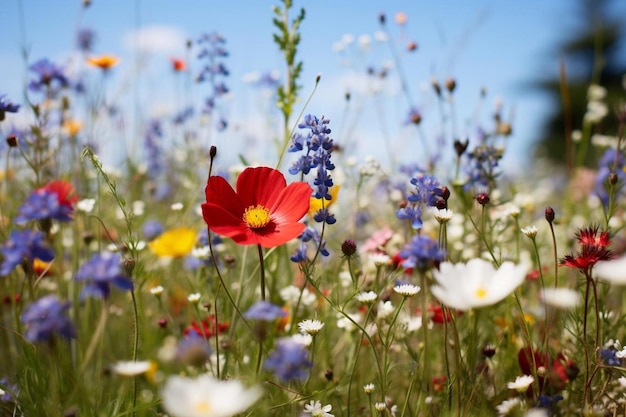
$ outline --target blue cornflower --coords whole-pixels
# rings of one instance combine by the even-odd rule
[[[294,253],[294,254],[290,256],[290,260],[295,263],[299,263],[304,262],[308,259],[307,256],[307,246],[303,241],[298,247]]]
[[[11,401],[15,401],[15,400],[19,394],[19,387],[15,384],[11,384],[8,379],[8,378],[4,377],[0,380],[0,389],[4,392],[0,396],[0,401],[6,402]]]
[[[400,257],[403,259],[402,266],[406,268],[416,268],[422,271],[426,270],[435,265],[437,265],[445,259],[446,254],[444,250],[439,249],[437,241],[425,235],[415,235],[412,239],[404,248],[400,253]]]
[[[32,91],[40,91],[44,88],[51,87],[53,82],[56,82],[60,88],[69,86],[69,81],[66,75],[63,67],[58,66],[47,59],[44,58],[36,62],[29,67],[30,70],[36,74],[37,78],[31,80],[28,87]]]
[[[415,206],[417,207],[411,206],[407,206],[403,208],[398,210],[396,213],[397,218],[401,220],[411,220],[411,228],[418,230],[423,227],[423,223],[421,218],[422,214],[422,205]]]
[[[20,105],[15,104],[11,102],[11,101],[7,99],[5,100],[6,95],[1,94],[3,95],[0,95],[0,121],[3,121],[5,118],[5,114],[8,113],[16,113],[19,109]]]
[[[72,220],[73,208],[71,204],[63,204],[59,199],[58,193],[43,189],[37,189],[31,193],[27,199],[18,210],[18,215],[14,220],[15,224],[22,225],[34,220],[51,219],[67,222]]]
[[[616,356],[616,351],[611,349],[601,349],[599,353],[600,357],[600,358],[604,363],[605,365],[610,366],[621,366],[621,359]]]
[[[416,188],[407,197],[408,205],[400,209],[396,212],[396,216],[402,220],[411,220],[412,229],[420,230],[423,225],[422,218],[422,207],[425,205],[431,207],[437,206],[443,199],[443,191],[440,184],[437,179],[433,176],[422,173],[418,173],[414,178],[411,178],[410,183]]]
[[[294,341],[291,339],[288,338],[279,340],[276,344],[275,350],[268,357],[264,364],[264,368],[271,371],[282,380],[287,381],[306,378],[309,370],[312,366],[307,349],[303,344]]]
[[[131,279],[123,273],[121,265],[121,255],[118,253],[104,252],[101,254],[94,254],[90,260],[82,265],[73,278],[77,281],[86,281],[87,285],[83,289],[81,293],[81,298],[88,296],[103,298],[107,298],[110,293],[110,288],[112,284],[123,290],[133,290],[133,283]]]
[[[176,348],[175,358],[182,363],[200,366],[208,360],[212,352],[211,347],[206,338],[201,335],[195,330],[190,330],[179,342]]]
[[[68,302],[61,302],[56,295],[48,295],[28,305],[20,318],[26,327],[26,331],[24,335],[25,339],[33,343],[45,341],[49,339],[55,334],[59,334],[67,338],[71,338],[75,337],[76,333],[74,325],[67,315],[67,311],[71,304]]]
[[[92,52],[93,46],[95,42],[96,38],[96,34],[92,29],[88,28],[81,28],[76,34],[76,44],[79,50],[83,52]]]
[[[478,133],[481,138],[481,144],[477,146],[472,151],[467,153],[467,164],[465,168],[468,178],[464,187],[465,191],[474,188],[481,188],[489,190],[493,187],[495,179],[499,176],[497,169],[499,165],[499,161],[502,159],[504,150],[487,142],[487,137],[480,132]]]
[[[142,227],[142,232],[144,237],[148,240],[152,240],[162,234],[164,230],[162,223],[157,220],[152,219],[145,221]]]
[[[266,301],[258,301],[252,305],[243,315],[245,318],[250,319],[266,321],[272,321],[286,316],[286,312],[282,310],[282,308]]]
[[[331,225],[337,222],[333,214],[330,213],[327,208],[322,208],[315,213],[313,217],[316,222],[320,223],[324,222],[330,225]]]
[[[596,176],[594,188],[594,192],[600,199],[605,207],[608,206],[610,197],[609,194],[609,184],[608,186],[609,177],[612,172],[617,175],[618,183],[619,188],[613,197],[616,199],[618,193],[622,191],[622,187],[626,184],[626,175],[625,168],[626,166],[623,154],[618,152],[612,148],[608,148],[601,157],[598,163],[598,170]]]
[[[229,87],[224,83],[224,78],[229,76],[230,72],[224,63],[224,58],[228,57],[228,53],[224,47],[226,40],[221,34],[215,32],[208,34],[203,34],[197,41],[202,47],[197,57],[206,62],[195,79],[200,83],[207,81],[212,86],[212,93],[205,101],[205,105],[202,111],[207,114],[212,114],[216,107],[217,99],[222,97],[229,92]],[[217,122],[216,127],[218,131],[222,131],[226,129],[229,124],[222,114],[218,114],[216,118]]]
[[[549,396],[548,395],[540,394],[537,399],[538,401],[538,407],[543,408],[551,409],[553,407],[560,401],[564,399],[565,398],[561,395]]]
[[[12,230],[9,237],[0,250],[3,260],[0,266],[0,276],[6,276],[16,267],[26,259],[30,264],[36,258],[48,263],[53,260],[55,256],[54,252],[44,240],[44,236],[41,232],[28,229],[25,230]]]
[[[175,116],[173,120],[173,124],[180,125],[185,123],[185,121],[192,117],[194,113],[194,108],[189,106],[185,108],[177,114]]]
[[[147,124],[144,135],[144,145],[146,153],[147,167],[148,176],[152,179],[157,179],[163,168],[163,156],[162,141],[163,133],[160,120],[152,119]]]
[[[306,261],[307,259],[306,252],[307,254],[306,246],[306,242],[313,242],[317,251],[319,249],[320,254],[324,256],[329,256],[330,254],[326,247],[326,242],[322,240],[320,235],[318,231],[314,228],[310,227],[306,227],[302,233],[299,238],[303,242],[296,251],[290,258],[292,261],[297,263]]]

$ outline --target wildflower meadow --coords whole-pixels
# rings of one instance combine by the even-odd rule
[[[347,56],[357,43],[376,42],[389,53],[387,65],[359,67],[359,56],[351,56],[369,95],[345,93],[341,112],[312,112],[308,105],[325,76],[318,75],[303,88],[304,68],[316,65],[301,58],[302,29],[314,4],[277,0],[273,6],[273,44],[280,59],[280,71],[260,74],[248,85],[267,117],[256,146],[245,141],[229,118],[231,95],[229,34],[211,27],[182,46],[188,53],[163,61],[169,70],[154,86],[175,85],[174,111],[151,114],[111,80],[130,63],[98,48],[98,30],[78,26],[71,64],[56,56],[25,56],[23,95],[7,94],[0,78],[0,416],[160,416],[183,417],[283,416],[345,417],[350,416],[626,416],[626,213],[624,141],[626,85],[614,91],[591,79],[586,86],[587,111],[579,120],[571,117],[560,139],[565,156],[563,165],[536,156],[520,171],[511,174],[503,163],[515,139],[516,124],[505,102],[492,106],[477,92],[483,113],[455,106],[458,90],[482,87],[464,85],[463,76],[414,80],[405,58],[420,51],[405,27],[410,16],[403,13],[371,15],[372,39],[343,37],[334,51]],[[399,87],[397,105],[385,109],[411,138],[402,142],[380,130],[378,155],[357,153],[358,139],[349,133],[364,102],[378,99],[390,82]],[[429,98],[429,111],[417,105],[415,82],[427,86],[418,93]],[[319,59],[333,52],[329,45],[322,46]],[[91,1],[75,4],[88,14]]]

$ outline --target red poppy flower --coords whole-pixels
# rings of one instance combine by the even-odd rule
[[[235,191],[222,176],[210,176],[205,189],[206,203],[202,205],[203,217],[210,230],[217,234],[231,238],[237,243],[243,245],[257,244],[266,248],[279,246],[295,238],[303,232],[305,225],[299,222],[309,210],[312,189],[306,182],[295,182],[287,185],[284,176],[280,171],[268,167],[246,168],[238,177]]]
[[[184,330],[184,334],[187,335],[192,331],[195,331],[198,335],[203,336],[207,339],[217,334],[221,334],[227,330],[228,330],[229,326],[228,322],[218,322],[216,326],[215,315],[209,315],[198,324],[195,320]]]
[[[45,191],[56,194],[59,205],[66,206],[72,208],[75,203],[79,200],[79,197],[77,196],[73,186],[70,182],[59,180],[55,180],[38,189],[37,191]]]

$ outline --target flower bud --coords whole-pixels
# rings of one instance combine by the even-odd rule
[[[469,140],[466,139],[464,142],[457,140],[454,141],[454,146],[457,156],[459,157],[463,155],[467,149],[469,144]]]
[[[9,147],[17,147],[18,145],[18,139],[16,135],[12,134],[11,133],[8,137],[7,135],[6,141]]]
[[[449,93],[453,93],[456,88],[456,82],[454,78],[449,78],[446,82],[446,89],[447,89]]]
[[[347,239],[342,243],[341,248],[342,252],[344,256],[348,257],[352,257],[356,252],[357,247],[355,241],[351,239]]]
[[[552,223],[553,222],[555,217],[555,213],[552,207],[547,207],[545,210],[545,217],[548,223]]]
[[[477,202],[483,206],[487,205],[489,203],[490,199],[487,193],[479,193],[476,197]]]

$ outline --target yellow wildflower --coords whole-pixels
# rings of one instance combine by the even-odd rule
[[[184,227],[171,229],[166,231],[148,244],[149,247],[156,256],[163,257],[182,257],[188,255],[192,250],[195,245],[197,238],[197,232],[192,229]]]
[[[323,202],[324,208],[328,208],[336,202],[338,196],[340,185],[334,185],[328,189],[331,196],[330,200],[325,199],[318,199],[314,197],[311,197],[310,202],[309,215],[313,216],[316,212],[322,208],[322,200]]]
[[[100,68],[105,71],[108,70],[119,63],[119,58],[112,55],[105,55],[98,56],[92,57],[87,58],[87,63],[95,67]]]

